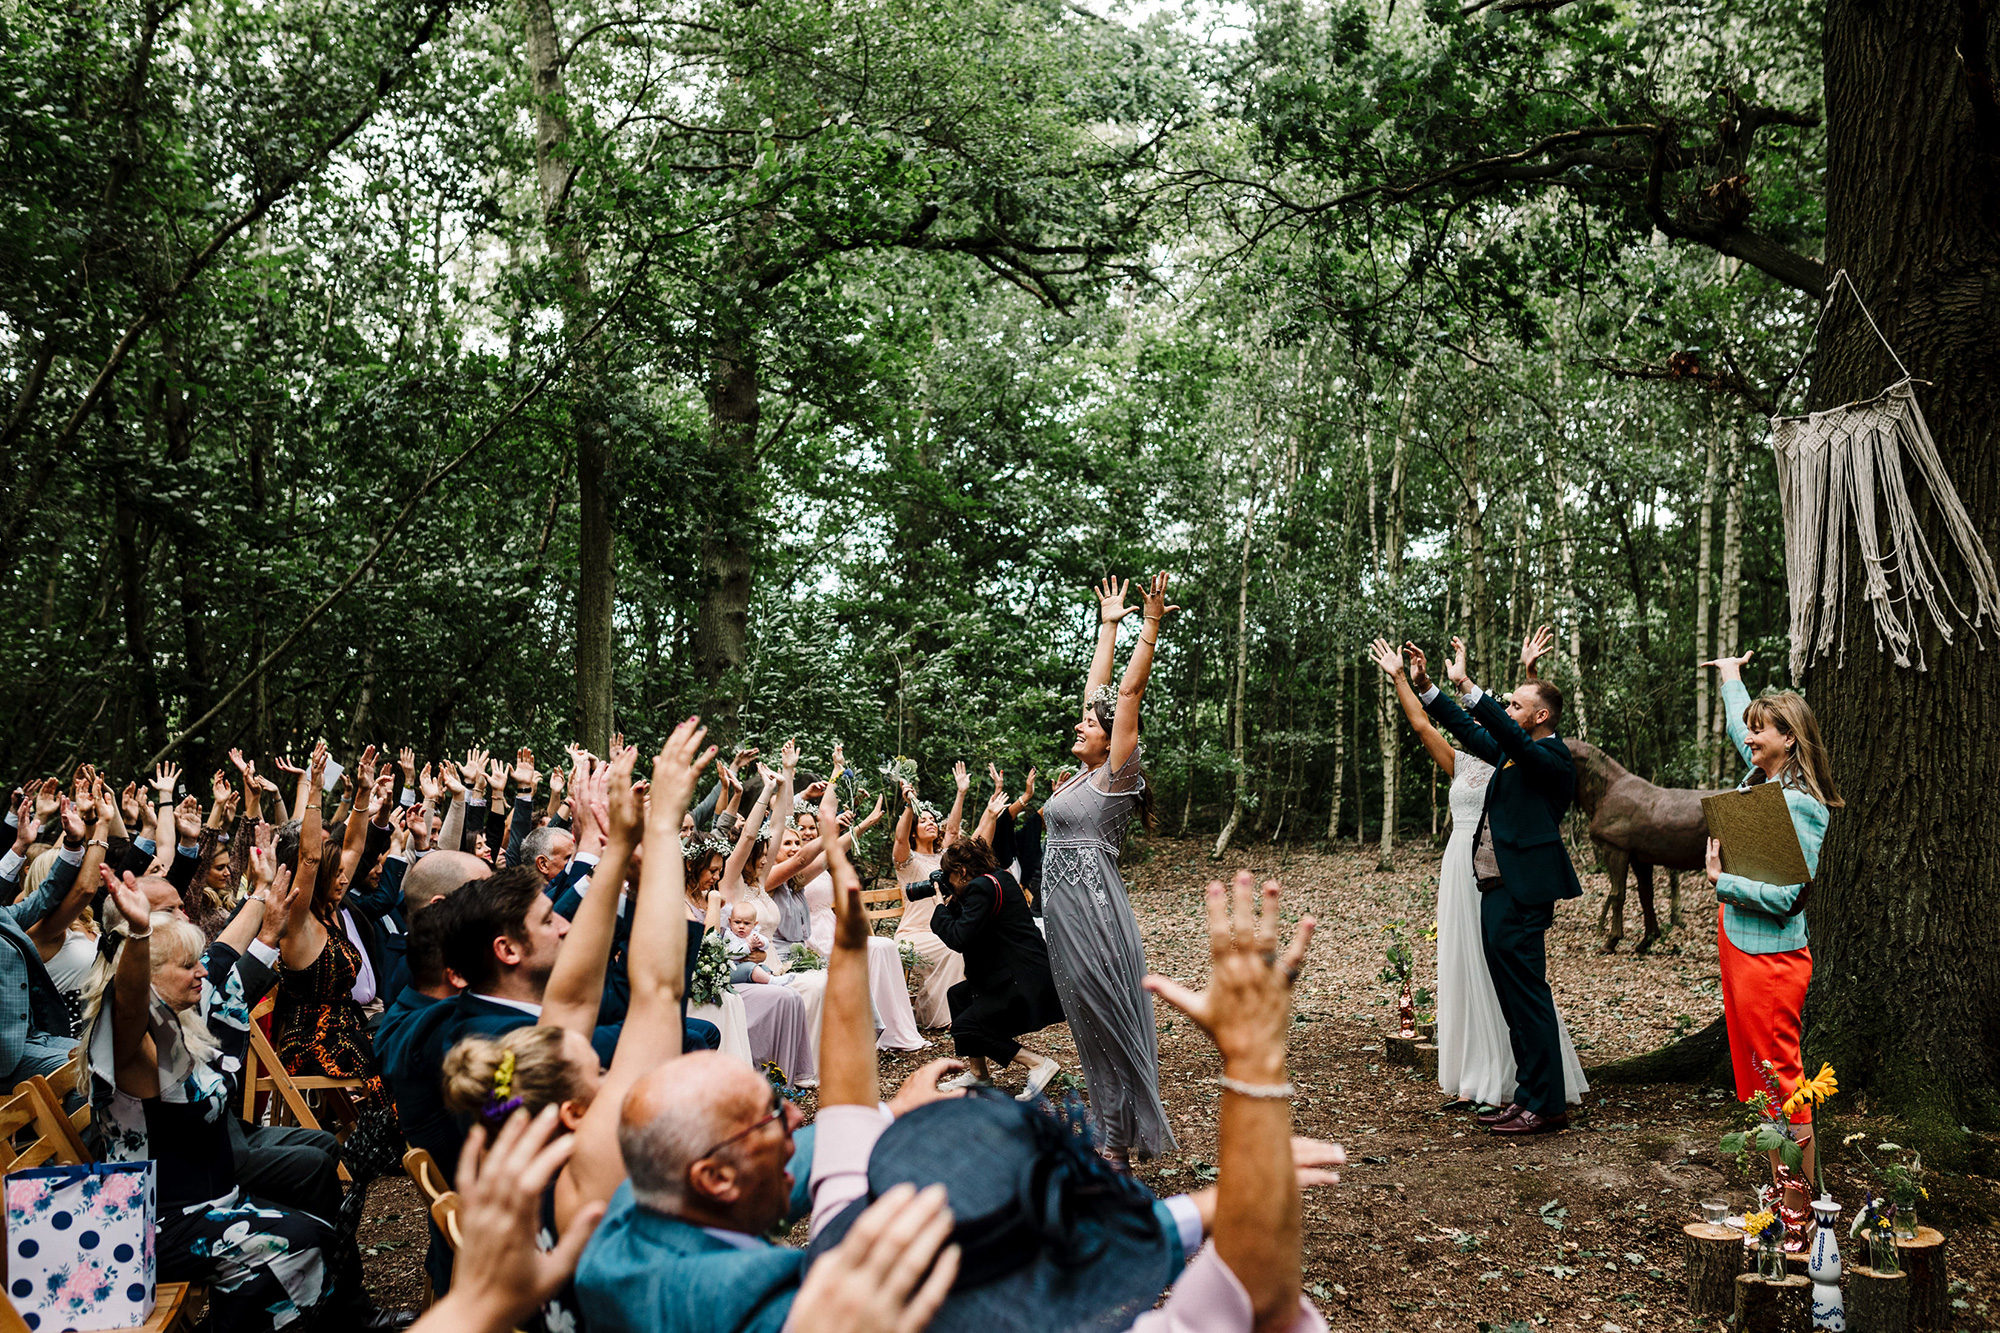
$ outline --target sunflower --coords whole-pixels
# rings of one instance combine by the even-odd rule
[[[1815,1104],[1823,1103],[1838,1092],[1838,1088],[1834,1068],[1828,1063],[1823,1063],[1820,1072],[1811,1078],[1803,1080],[1799,1086],[1798,1091],[1808,1093]]]

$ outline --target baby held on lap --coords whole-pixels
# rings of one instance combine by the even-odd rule
[[[731,912],[724,944],[732,965],[732,984],[747,982],[765,984],[772,980],[771,975],[753,961],[753,957],[762,957],[767,945],[756,931],[758,916],[755,906],[746,903],[737,905]]]

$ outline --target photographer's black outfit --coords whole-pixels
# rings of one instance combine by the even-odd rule
[[[963,1057],[978,1056],[1007,1065],[1020,1050],[1015,1038],[1065,1020],[1051,974],[1046,945],[1019,884],[1005,870],[976,878],[952,894],[938,873],[926,884],[910,886],[906,895],[915,899],[941,890],[947,894],[932,918],[931,929],[948,946],[964,957],[966,979],[947,991],[956,1053]]]

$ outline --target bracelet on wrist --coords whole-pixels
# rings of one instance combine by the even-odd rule
[[[1289,1081],[1273,1084],[1262,1084],[1246,1082],[1223,1075],[1216,1078],[1216,1083],[1225,1091],[1256,1100],[1287,1100],[1296,1095],[1294,1085]]]

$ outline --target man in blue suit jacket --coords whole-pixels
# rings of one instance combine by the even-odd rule
[[[1455,637],[1447,675],[1463,692],[1465,708],[1445,697],[1426,677],[1422,652],[1407,644],[1413,685],[1428,712],[1472,754],[1495,766],[1474,846],[1474,874],[1480,890],[1484,954],[1509,1032],[1519,1083],[1511,1104],[1480,1120],[1499,1135],[1528,1135],[1568,1127],[1558,1019],[1546,975],[1545,935],[1557,900],[1581,896],[1582,889],[1561,837],[1560,823],[1573,801],[1576,781],[1571,754],[1556,732],[1563,706],[1562,692],[1547,681],[1530,679],[1504,701],[1485,693],[1465,675],[1465,644]]]

